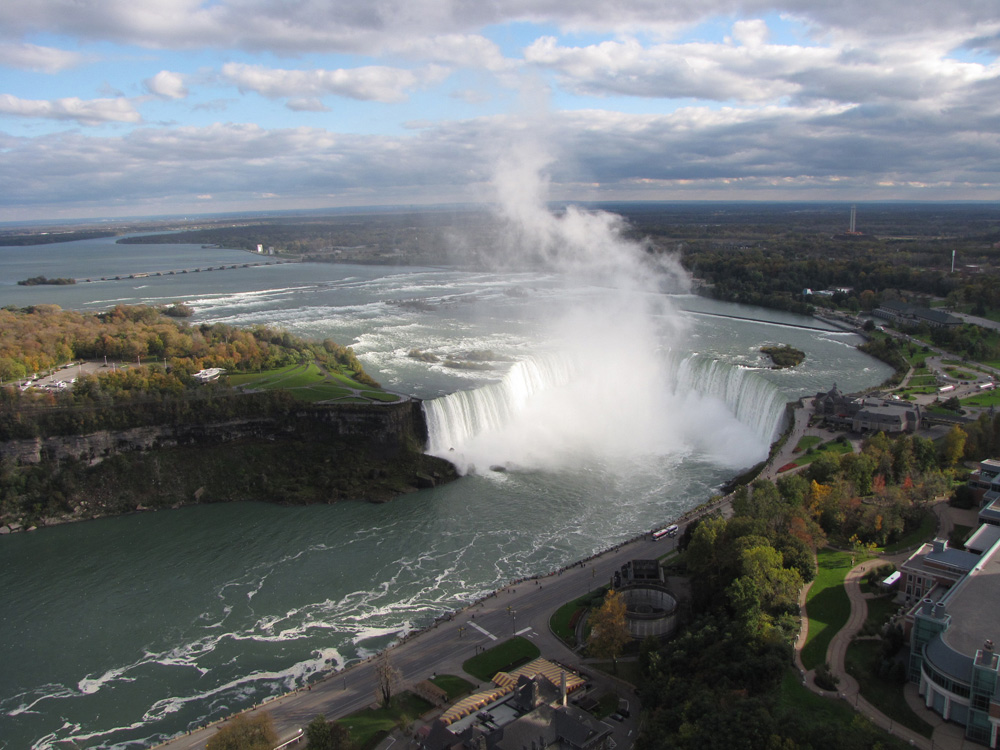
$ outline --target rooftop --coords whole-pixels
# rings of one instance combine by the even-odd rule
[[[942,635],[942,639],[951,649],[971,659],[987,639],[1000,642],[1000,620],[997,616],[996,602],[1000,602],[1000,542],[997,542],[984,553],[970,573],[945,596],[943,600],[951,618],[951,625]]]
[[[982,524],[979,528],[965,543],[966,549],[974,552],[981,553],[993,547],[1000,539],[1000,526],[988,524]]]
[[[937,539],[933,542],[924,544],[910,556],[903,565],[904,569],[910,572],[924,573],[930,575],[940,573],[942,569],[950,570],[959,575],[963,575],[974,568],[982,560],[979,556],[970,552],[951,548],[943,540]]]

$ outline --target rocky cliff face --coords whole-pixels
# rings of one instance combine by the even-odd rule
[[[324,406],[300,409],[281,418],[242,419],[210,424],[170,424],[132,428],[118,431],[102,431],[81,435],[59,436],[0,442],[0,458],[21,465],[77,460],[93,465],[111,456],[136,451],[144,451],[202,443],[218,444],[250,439],[272,440],[295,435],[321,425],[338,437],[361,441],[378,455],[388,458],[402,451],[421,451],[426,441],[427,431],[419,401],[410,401],[399,404]]]
[[[252,500],[294,504],[325,503],[346,499],[380,501],[458,478],[453,465],[423,453],[427,429],[419,401],[397,403],[307,407],[299,405],[280,413],[220,421],[154,425],[76,435],[13,440],[0,443],[0,457],[11,470],[7,479],[16,479],[16,473],[31,474],[32,481],[12,481],[0,506],[0,526],[23,527],[194,503]]]

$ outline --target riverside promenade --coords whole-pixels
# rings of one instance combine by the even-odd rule
[[[391,664],[401,672],[401,690],[436,674],[456,674],[477,682],[462,671],[462,664],[481,649],[487,649],[517,634],[527,637],[538,646],[544,656],[577,671],[583,666],[580,656],[552,634],[547,623],[551,615],[560,605],[607,583],[614,571],[630,559],[660,557],[675,547],[677,539],[653,541],[647,535],[545,576],[515,582],[422,630],[411,634],[389,649]],[[375,687],[374,658],[333,673],[323,680],[255,707],[247,713],[265,710],[270,714],[279,737],[283,740],[290,740],[319,713],[330,719],[341,717],[373,704]],[[171,750],[201,749],[222,724],[217,723],[168,741],[159,747]],[[593,674],[595,683],[612,679]]]

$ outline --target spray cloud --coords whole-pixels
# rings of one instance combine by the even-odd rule
[[[513,367],[501,383],[435,400],[426,404],[431,437],[430,452],[450,459],[464,472],[480,471],[499,464],[509,468],[566,469],[597,461],[609,468],[625,468],[630,460],[677,459],[692,453],[731,466],[745,466],[760,458],[762,439],[737,420],[721,400],[703,397],[677,380],[677,349],[683,342],[686,325],[663,291],[687,291],[690,279],[674,259],[651,255],[644,243],[624,237],[625,224],[619,215],[569,206],[562,212],[552,212],[547,205],[549,181],[546,172],[553,160],[537,138],[523,138],[498,158],[494,179],[500,235],[489,260],[494,268],[551,270],[562,279],[569,304],[538,323],[552,350],[533,353]]]

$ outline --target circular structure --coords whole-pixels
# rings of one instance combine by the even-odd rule
[[[619,590],[626,604],[626,621],[632,637],[640,640],[650,635],[660,638],[670,635],[676,626],[676,617],[677,601],[662,585],[650,584],[633,584]]]

